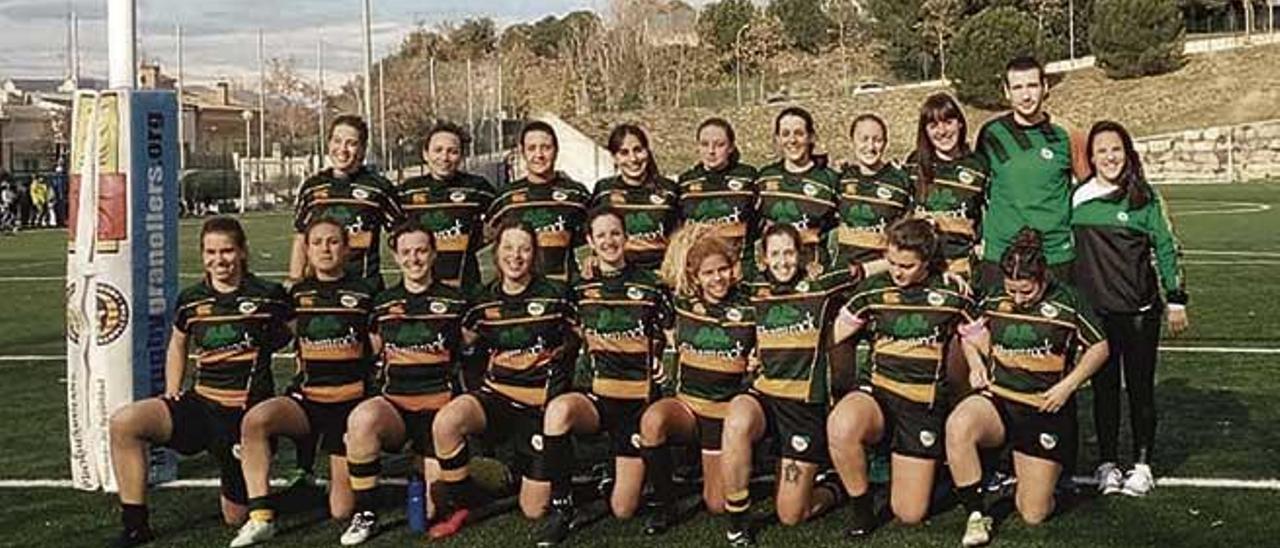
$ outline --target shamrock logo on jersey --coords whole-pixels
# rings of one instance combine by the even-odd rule
[[[928,322],[922,314],[907,314],[897,318],[893,324],[891,331],[901,338],[914,338],[927,336],[930,332],[930,326]]]
[[[447,229],[452,226],[452,220],[448,215],[441,211],[437,210],[433,210],[424,213],[419,217],[419,221],[422,227],[432,232],[439,232]]]
[[[627,213],[624,222],[630,233],[647,233],[656,231],[660,228],[651,216],[641,213]]]
[[[695,346],[702,349],[719,350],[727,350],[733,348],[733,341],[723,329],[711,327],[701,327],[695,334],[693,338],[693,342]]]
[[[241,339],[241,334],[237,328],[229,324],[221,324],[213,327],[204,333],[203,344],[206,348],[219,348],[236,342]]]
[[[866,226],[875,224],[879,222],[879,217],[870,205],[863,203],[858,203],[845,208],[843,215],[845,222],[852,226]]]
[[[733,215],[733,210],[728,204],[721,200],[706,200],[698,204],[693,213],[693,217],[700,220],[723,218]]]
[[[538,229],[553,224],[557,218],[556,214],[551,210],[543,208],[526,210],[520,219],[535,229]]]
[[[395,332],[393,337],[395,341],[403,345],[417,345],[424,344],[434,339],[434,333],[424,324],[420,322],[409,322],[401,325]]]
[[[793,224],[798,223],[805,220],[805,216],[794,201],[781,201],[774,204],[769,210],[769,217],[776,222],[782,223]]]
[[[506,348],[519,348],[527,345],[530,339],[530,335],[526,328],[519,327],[512,328],[500,331],[498,335],[498,342],[501,347]]]
[[[339,337],[344,334],[345,330],[341,322],[336,318],[332,316],[319,316],[309,320],[306,325],[305,332],[310,338],[317,339],[323,339]]]
[[[803,314],[799,309],[793,306],[784,304],[770,308],[762,322],[764,328],[774,329],[786,327],[800,323],[803,319]]]
[[[928,197],[925,204],[928,211],[948,211],[956,208],[960,201],[950,189],[942,188],[935,188]]]
[[[625,331],[633,327],[633,322],[631,316],[624,311],[609,309],[601,309],[596,318],[596,329],[602,332],[618,332]]]
[[[1033,347],[1039,339],[1032,326],[1024,324],[1015,324],[1007,326],[1000,334],[999,340],[1004,347],[1017,349]]]

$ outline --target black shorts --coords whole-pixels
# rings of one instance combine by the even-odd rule
[[[513,469],[522,476],[537,480],[546,480],[546,474],[541,463],[543,409],[522,404],[494,391],[485,385],[469,394],[477,399],[483,409],[486,424],[485,439],[491,443],[498,444],[508,441],[514,442],[515,458]]]
[[[774,440],[775,450],[782,458],[821,465],[828,459],[826,428],[827,405],[815,404],[800,402],[753,392],[747,394],[757,400],[763,410],[766,423],[766,436]]]
[[[403,423],[407,442],[414,453],[423,457],[431,458],[435,457],[432,433],[432,426],[437,410],[415,411],[406,410],[387,400],[398,412]]]
[[[719,452],[722,447],[722,437],[724,420],[711,417],[707,417],[694,413],[696,420],[698,431],[699,444],[702,451],[715,452]]]
[[[911,457],[940,460],[945,456],[945,422],[949,410],[942,404],[931,405],[912,401],[882,389],[875,389],[871,393],[884,416],[885,436],[881,439],[889,441],[891,452]]]
[[[345,440],[348,418],[351,412],[362,400],[336,403],[324,403],[308,400],[299,392],[290,392],[289,397],[299,404],[306,415],[310,430],[309,439],[314,441],[321,450],[332,456],[346,457]]]
[[[585,396],[591,401],[599,417],[601,431],[607,432],[610,438],[613,457],[640,457],[640,442],[639,427],[641,417],[647,405],[645,400],[628,400],[607,397],[589,393]]]
[[[1045,413],[1027,405],[1005,399],[995,395],[983,394],[992,402],[1005,429],[1007,443],[1016,451],[1034,457],[1050,460],[1063,466],[1066,456],[1066,442],[1075,430],[1077,418],[1074,412],[1074,406],[1067,406],[1055,413]]]
[[[247,504],[247,493],[238,453],[240,438],[240,426],[245,409],[226,407],[193,392],[184,392],[177,399],[161,398],[168,410],[173,430],[168,441],[162,445],[188,457],[207,450],[219,465],[221,494],[230,501],[242,505]]]

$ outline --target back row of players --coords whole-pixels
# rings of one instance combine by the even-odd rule
[[[374,494],[382,450],[397,451],[409,442],[440,491],[431,536],[453,535],[483,499],[467,474],[469,435],[515,439],[524,515],[545,520],[536,542],[553,545],[567,536],[574,516],[570,477],[575,467],[572,434],[606,431],[617,463],[609,506],[619,518],[635,513],[648,482],[655,507],[645,532],[661,533],[674,516],[671,443],[702,448],[703,499],[710,512],[730,514],[729,543],[753,545],[748,488],[755,445],[767,438],[780,458],[776,510],[783,524],[797,524],[849,498],[855,513],[850,535],[866,535],[875,525],[867,481],[867,449],[883,442],[892,446],[890,508],[903,523],[926,517],[937,465],[945,460],[969,517],[964,544],[987,542],[992,527],[981,494],[978,449],[1012,444],[1018,510],[1031,523],[1051,514],[1056,477],[1076,459],[1074,391],[1108,362],[1108,339],[1139,391],[1152,370],[1164,302],[1174,331],[1187,324],[1176,247],[1159,195],[1147,185],[1127,131],[1110,121],[1094,125],[1081,156],[1067,133],[1043,114],[1044,73],[1033,60],[1014,60],[1004,85],[1014,111],[987,123],[971,151],[963,113],[950,95],[934,94],[921,108],[917,148],[901,166],[885,160],[887,125],[875,115],[858,116],[850,126],[856,161],[838,172],[814,151],[817,130],[808,111],[787,107],[773,122],[781,160],[758,170],[740,162],[731,124],[708,118],[697,131],[701,162],[673,183],[660,175],[643,129],[623,124],[614,129],[608,143],[620,173],[589,190],[555,170],[558,142],[551,126],[532,121],[518,137],[529,175],[498,194],[484,179],[458,171],[466,137],[455,125],[439,124],[423,140],[429,174],[394,186],[363,165],[368,128],[358,117],[339,117],[329,133],[330,167],[300,187],[288,291],[248,273],[246,236],[234,219],[212,219],[200,234],[206,280],[182,292],[170,347],[164,397],[129,405],[113,418],[111,433],[127,546],[152,539],[144,501],[146,444],[164,444],[187,454],[209,449],[223,466],[223,514],[229,524],[244,523],[230,546],[249,546],[275,535],[267,482],[274,436],[313,439],[331,456],[330,512],[352,522],[340,541],[357,545],[376,531]],[[1155,410],[1138,393],[1134,430],[1137,465],[1127,478],[1114,476],[1116,438],[1119,362],[1109,388],[1094,378],[1106,483],[1139,494],[1149,489]],[[272,397],[271,354],[294,339],[298,372],[284,396]],[[854,368],[853,340],[870,342],[870,370],[848,394],[834,392],[832,380]],[[384,227],[402,275],[400,284],[384,290],[378,255]],[[484,361],[484,381],[467,387],[458,371],[468,351]],[[476,251],[492,243],[497,279],[482,286]],[[662,396],[662,352],[675,349],[674,392]],[[590,382],[574,391],[571,380],[580,349],[588,356]],[[194,388],[181,390],[187,352],[197,355]],[[1073,158],[1092,177],[1072,189]],[[585,241],[591,252],[579,265],[575,251]],[[1073,276],[1091,304],[1073,290]],[[829,461],[837,474],[819,474]],[[970,283],[988,296],[971,296]]]

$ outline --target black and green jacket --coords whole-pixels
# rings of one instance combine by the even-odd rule
[[[1075,205],[1071,219],[1076,245],[1077,259],[1073,268],[1075,283],[1098,312],[1105,313],[1136,313],[1145,312],[1161,306],[1161,296],[1168,303],[1185,304],[1188,299],[1184,284],[1184,275],[1179,263],[1181,252],[1163,200],[1155,189],[1148,186],[1151,199],[1142,208],[1133,208],[1125,194],[1119,190]],[[1078,188],[1077,193],[1097,183],[1091,180]]]
[[[607,206],[622,214],[628,239],[625,247],[626,263],[650,270],[657,270],[661,265],[668,243],[668,237],[677,225],[679,213],[675,183],[660,176],[640,185],[632,185],[625,182],[620,175],[597,181],[590,202],[590,208]]]
[[[484,245],[483,230],[483,217],[496,195],[493,186],[482,177],[466,173],[456,173],[444,180],[428,175],[411,178],[402,182],[399,193],[399,201],[407,218],[416,222],[434,235],[436,246],[432,277],[452,287],[478,287],[480,283],[480,271],[477,259],[478,250]]]

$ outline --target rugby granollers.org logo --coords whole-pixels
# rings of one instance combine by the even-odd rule
[[[102,347],[113,343],[124,333],[129,324],[130,319],[128,302],[120,290],[106,283],[98,283],[96,295],[97,323],[97,344]],[[78,302],[71,302],[77,286],[72,284],[67,287],[67,328],[68,338],[75,344],[79,344],[86,325],[86,320]]]

